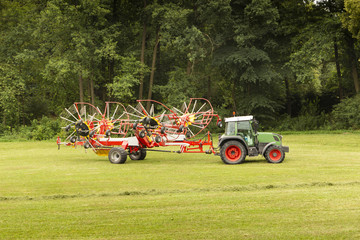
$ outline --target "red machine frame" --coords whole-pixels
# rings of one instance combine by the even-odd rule
[[[221,120],[219,116],[214,113],[211,103],[205,98],[191,98],[188,105],[185,104],[185,111],[176,110],[172,110],[160,102],[153,100],[137,100],[141,112],[132,107],[139,115],[137,120],[130,119],[131,115],[136,115],[128,113],[122,103],[114,102],[106,102],[104,113],[94,106],[87,103],[74,103],[75,109],[78,115],[77,121],[72,121],[62,117],[64,119],[71,122],[65,129],[74,128],[72,135],[76,136],[76,141],[64,142],[58,136],[57,143],[60,149],[61,144],[68,146],[75,146],[79,145],[85,148],[91,148],[97,155],[108,155],[109,151],[114,147],[120,147],[128,151],[129,154],[136,153],[143,149],[150,151],[161,151],[183,153],[200,153],[215,154],[211,133],[208,131],[202,139],[194,140],[192,139],[200,134],[210,123],[214,117],[217,119],[217,125],[221,126]],[[85,105],[95,109],[102,119],[89,119],[85,120],[79,110],[78,105],[84,106]],[[119,107],[124,110],[121,118],[113,118],[109,119],[109,105],[114,103],[117,107],[113,114],[115,115]],[[152,111],[147,111],[142,103],[156,104],[165,111],[161,114],[154,114],[154,108],[152,105]],[[179,151],[153,150],[153,147],[181,146]],[[130,127],[133,131],[135,137],[125,137]],[[196,108],[197,101],[204,102],[200,108]],[[199,131],[195,133],[189,129],[194,126]],[[168,122],[161,122],[165,117]],[[121,138],[113,137],[113,135],[122,136]],[[179,116],[175,111],[183,113]],[[74,117],[67,108],[66,111]],[[202,111],[205,106],[209,109]],[[113,131],[116,127],[120,131]]]

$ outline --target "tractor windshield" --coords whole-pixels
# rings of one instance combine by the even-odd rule
[[[228,135],[235,135],[235,123],[237,122],[227,122],[225,128],[225,134]]]

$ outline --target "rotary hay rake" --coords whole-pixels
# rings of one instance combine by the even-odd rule
[[[215,117],[220,128],[222,124],[220,117],[215,113],[211,104],[207,99],[201,98],[191,98],[189,103],[184,103],[180,109],[174,107],[171,109],[159,102],[154,100],[137,100],[136,108],[130,105],[126,108],[120,103],[116,102],[106,102],[104,111],[88,103],[79,102],[75,103],[70,107],[64,110],[60,117],[63,123],[63,128],[67,136],[64,142],[58,137],[57,142],[58,146],[63,145],[76,147],[81,145],[86,149],[90,148],[97,154],[103,156],[108,156],[110,163],[125,163],[128,155],[133,160],[143,160],[146,156],[147,151],[156,151],[182,153],[199,153],[216,154],[212,139],[211,133],[208,131],[202,139],[195,139],[210,123]],[[166,147],[168,146],[179,146],[180,150],[176,151],[164,150],[155,150],[154,147]],[[133,136],[128,136],[129,129]],[[144,105],[150,106],[148,111]]]

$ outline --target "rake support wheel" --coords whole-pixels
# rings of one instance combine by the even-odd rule
[[[131,160],[144,160],[145,158],[147,153],[145,149],[141,149],[138,151],[130,153],[130,155],[129,156]]]
[[[127,153],[123,148],[119,147],[113,147],[109,152],[108,157],[110,162],[114,164],[122,164],[126,162],[127,158]]]

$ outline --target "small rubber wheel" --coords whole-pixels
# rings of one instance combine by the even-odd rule
[[[85,149],[87,149],[91,147],[89,142],[85,142],[83,145]]]
[[[108,129],[105,133],[106,137],[110,137],[111,133],[110,129],[109,131]]]
[[[71,144],[72,143],[75,143],[77,141],[77,137],[76,136],[72,136],[70,139]]]
[[[184,126],[182,125],[180,125],[178,130],[176,131],[180,133],[183,132],[184,128]]]
[[[114,164],[122,164],[126,162],[127,158],[127,153],[123,148],[119,147],[115,147],[111,149],[108,154],[109,161]]]
[[[139,134],[140,139],[141,138],[144,138],[146,135],[146,133],[143,129]]]
[[[228,141],[222,146],[220,152],[220,156],[222,160],[225,164],[238,164],[242,163],[245,159],[246,155],[246,150],[244,145],[238,141]]]
[[[145,158],[147,153],[145,149],[141,149],[138,151],[130,153],[130,155],[129,156],[131,160],[144,160]]]
[[[89,137],[92,138],[95,136],[96,131],[94,130],[89,133]]]
[[[278,146],[271,146],[266,150],[265,155],[266,160],[270,163],[279,163],[283,162],[284,158],[285,158],[285,154],[283,150]]]
[[[165,134],[166,129],[167,128],[163,127],[161,129],[161,134]]]
[[[156,143],[160,143],[162,140],[161,136],[160,135],[156,135],[155,137],[155,141]]]

